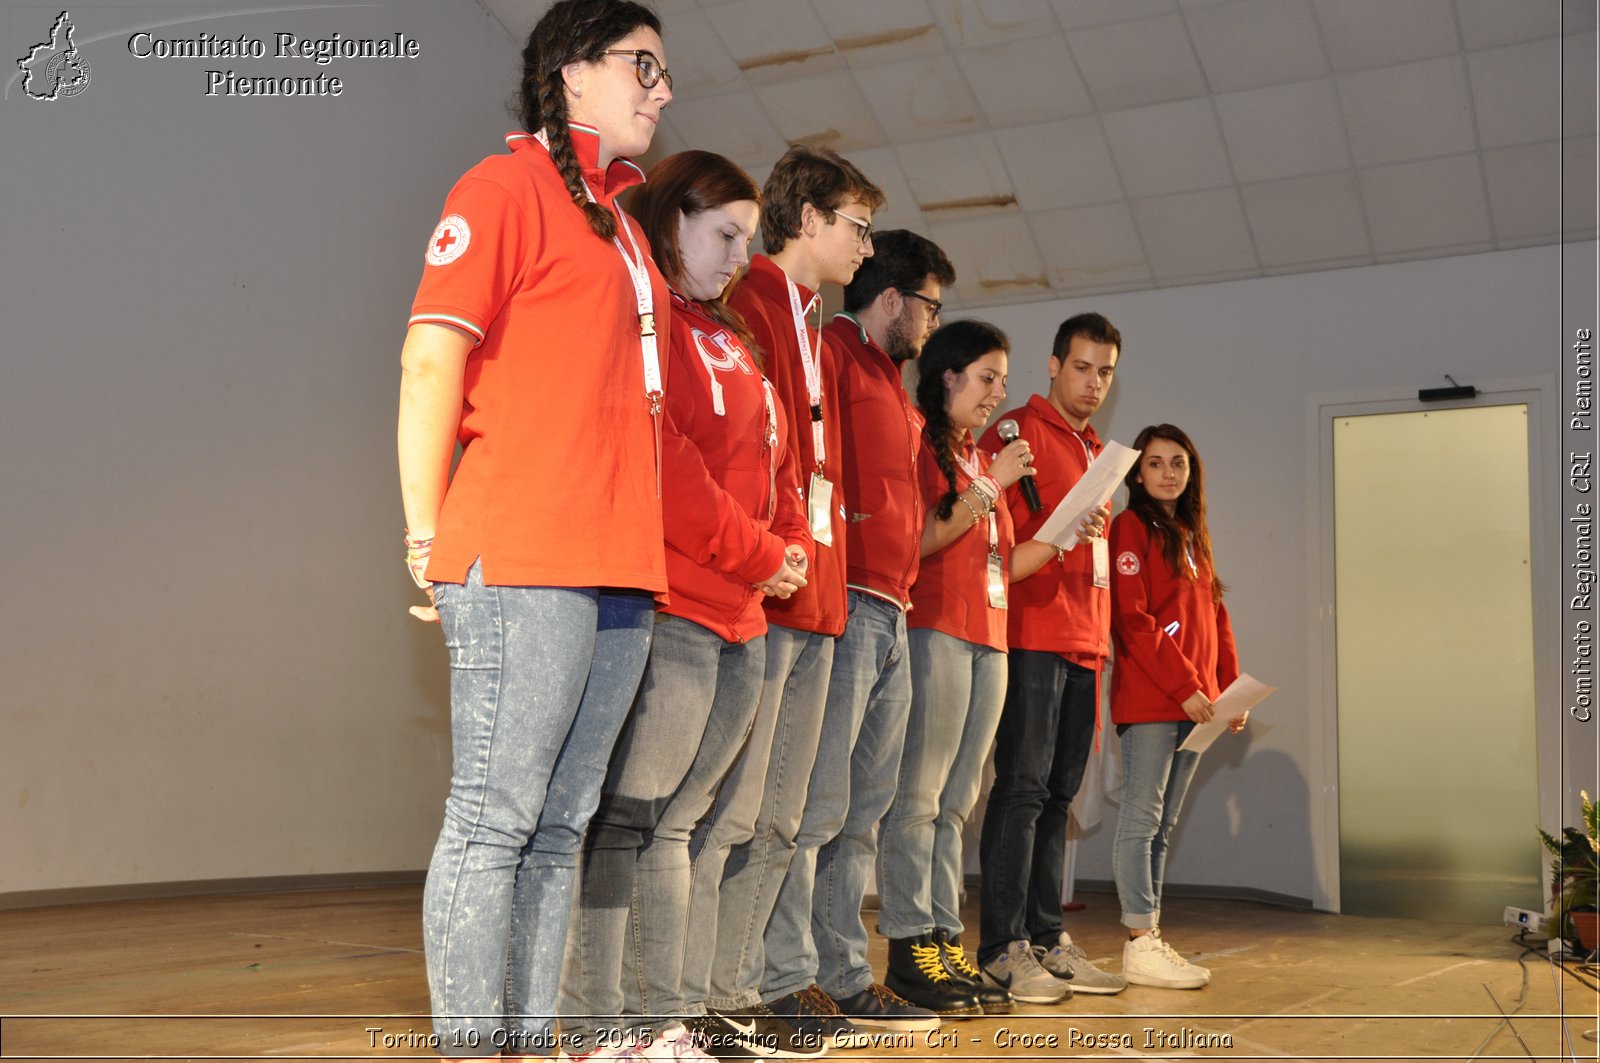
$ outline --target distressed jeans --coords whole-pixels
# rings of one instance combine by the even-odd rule
[[[765,638],[733,643],[691,621],[660,613],[639,695],[615,749],[586,844],[576,923],[569,941],[561,998],[564,1048],[593,1047],[600,1034],[648,1027],[685,1012],[681,986],[691,895],[690,838],[749,736],[763,677]]]
[[[908,636],[912,686],[912,699],[896,794],[880,829],[877,878],[880,899],[878,929],[888,939],[911,938],[940,927],[953,939],[964,931],[959,912],[963,874],[962,833],[980,790],[982,773],[999,719],[1007,682],[1006,653],[931,629],[912,629]]]
[[[599,794],[607,760],[637,688],[648,652],[654,606],[648,595],[565,588],[485,587],[475,563],[463,585],[435,584],[435,597],[451,662],[452,779],[443,824],[428,871],[423,900],[424,943],[435,1029],[443,1055],[498,1055],[503,1048],[538,1054],[554,1051],[552,1028],[578,855]]]

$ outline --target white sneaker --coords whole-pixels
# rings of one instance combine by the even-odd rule
[[[1174,989],[1198,989],[1209,983],[1210,971],[1184,959],[1160,935],[1159,930],[1153,930],[1148,934],[1131,939],[1125,944],[1123,958],[1123,975],[1128,983]]]

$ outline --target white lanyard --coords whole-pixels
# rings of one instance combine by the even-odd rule
[[[820,369],[820,354],[821,344],[820,327],[815,353],[810,343],[807,316],[812,308],[819,303],[820,297],[814,294],[811,303],[802,309],[797,286],[785,275],[792,316],[800,351],[810,409],[815,461],[819,472],[826,462]]]
[[[989,537],[989,550],[992,555],[998,555],[998,543],[997,520],[995,510],[992,506],[987,513]],[[984,474],[975,462],[969,462],[963,454],[958,453],[953,455],[957,465],[974,481]],[[997,501],[996,505],[1001,504]]]
[[[613,236],[612,241],[624,263],[636,295],[646,399],[653,417],[659,414],[664,397],[653,311],[653,298],[646,256],[641,251],[624,211],[612,210],[613,215],[619,220],[633,252],[631,257],[619,238]],[[534,138],[549,152],[548,135],[541,129]],[[599,203],[584,179],[584,190],[591,202]]]

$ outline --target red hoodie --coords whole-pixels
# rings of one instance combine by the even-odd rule
[[[1034,574],[1010,586],[1008,637],[1010,648],[1056,653],[1082,666],[1097,669],[1109,652],[1110,589],[1093,586],[1093,552],[1088,543],[1081,543],[1058,561],[1049,561]],[[995,420],[1013,419],[1019,425],[1020,437],[1031,445],[1036,486],[1044,507],[1037,515],[1029,510],[1018,485],[1007,489],[1006,499],[1016,530],[1016,542],[1029,541],[1103,448],[1091,425],[1080,432],[1070,426],[1045,397],[1034,394],[1025,406],[1008,411]],[[980,440],[980,446],[992,456],[1003,447],[993,423]]]
[[[744,317],[765,357],[765,370],[787,418],[787,448],[794,457],[800,490],[806,491],[817,464],[813,445],[812,418],[802,362],[784,271],[764,255],[755,255],[745,277],[728,298],[729,304]],[[843,633],[847,616],[845,576],[846,536],[841,482],[842,454],[837,376],[837,357],[830,344],[822,342],[820,367],[825,459],[823,475],[833,483],[833,504],[830,514],[834,545],[816,544],[807,575],[808,585],[788,599],[767,598],[764,604],[769,621],[790,628],[833,636]],[[807,310],[810,341],[814,346],[819,340],[814,292],[797,285],[800,302]]]
[[[670,601],[662,611],[702,625],[730,641],[746,641],[768,630],[760,593],[751,585],[776,573],[788,544],[813,552],[795,482],[795,464],[787,446],[784,413],[757,366],[737,336],[674,291],[669,350],[672,384],[667,393],[663,453],[663,508]]]
[[[840,312],[822,331],[839,355],[838,392],[841,400],[843,445],[848,455],[842,486],[849,519],[847,585],[890,600],[903,609],[910,603],[910,589],[918,574],[924,507],[917,479],[917,460],[922,448],[923,415],[914,407],[903,385],[899,366],[872,340],[854,317]]]
[[[1137,514],[1124,510],[1113,522],[1110,534],[1113,576],[1113,635],[1117,651],[1112,684],[1112,720],[1118,724],[1186,720],[1181,703],[1200,689],[1213,700],[1239,676],[1239,663],[1227,607],[1212,595],[1212,567],[1201,564],[1193,581],[1171,568],[1163,554],[1162,541]]]

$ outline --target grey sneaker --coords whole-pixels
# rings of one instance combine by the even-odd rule
[[[1015,1001],[1033,1004],[1051,1004],[1060,1002],[1072,996],[1071,984],[1056,977],[1043,969],[1026,939],[1009,942],[1005,952],[982,966],[984,976],[994,984],[1009,991]]]
[[[1123,976],[1099,970],[1070,938],[1068,934],[1063,931],[1056,945],[1048,949],[1037,945],[1032,950],[1043,968],[1054,976],[1069,981],[1074,993],[1099,994],[1115,994],[1126,988],[1127,982]]]

